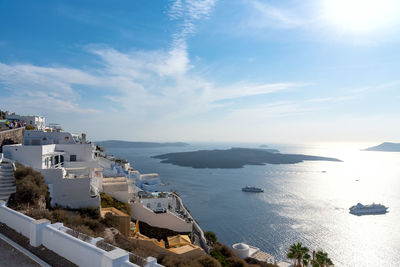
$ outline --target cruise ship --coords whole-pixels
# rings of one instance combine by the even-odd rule
[[[247,186],[241,189],[243,190],[241,191],[246,192],[254,192],[258,193],[260,192],[264,192],[264,190],[260,188],[255,187],[251,187]]]
[[[351,214],[358,215],[358,216],[365,215],[385,214],[386,213],[388,208],[383,205],[374,203],[370,205],[364,205],[360,203],[349,208]]]

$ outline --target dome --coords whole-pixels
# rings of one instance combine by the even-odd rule
[[[236,249],[242,250],[246,249],[249,249],[249,246],[246,244],[242,243],[238,243],[233,246],[235,250]]]
[[[250,248],[247,244],[241,243],[237,243],[232,246],[234,251],[239,258],[243,259],[249,256],[250,252]]]

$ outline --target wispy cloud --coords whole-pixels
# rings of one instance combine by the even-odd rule
[[[253,11],[249,20],[250,26],[257,28],[264,28],[268,27],[279,28],[295,28],[305,26],[309,22],[304,18],[300,17],[298,13],[295,12],[295,9],[281,8],[256,0],[252,0],[248,2]]]
[[[331,102],[329,103],[336,102],[340,102],[352,100],[357,97],[353,95],[348,95],[350,96],[342,96],[332,97],[318,98],[314,98],[308,99],[304,102],[313,103],[324,103]]]
[[[372,92],[381,91],[387,89],[391,89],[400,87],[400,81],[396,80],[396,81],[387,82],[371,86],[367,86],[358,88],[352,90],[353,93],[357,93]]]

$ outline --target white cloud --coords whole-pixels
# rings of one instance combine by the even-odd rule
[[[181,20],[181,29],[172,37],[174,38],[173,47],[179,47],[186,42],[186,38],[195,33],[195,25],[199,20],[208,18],[217,0],[173,0],[172,4],[168,13],[170,18],[174,20]]]
[[[305,18],[300,17],[298,13],[295,13],[296,9],[287,9],[275,7],[257,0],[252,0],[249,2],[253,11],[250,16],[248,24],[253,27],[258,28],[266,28],[270,27],[275,28],[293,28],[302,27],[309,23]]]

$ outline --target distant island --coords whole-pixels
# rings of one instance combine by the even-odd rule
[[[363,150],[365,151],[376,151],[393,152],[400,152],[400,143],[385,142],[381,144],[373,147],[370,147]]]
[[[95,142],[97,145],[106,147],[125,148],[147,148],[168,147],[184,147],[189,145],[189,144],[182,142],[165,142],[161,143],[155,142],[145,142],[131,141],[111,140],[107,140],[105,141],[101,141]]]
[[[293,164],[305,161],[330,161],[341,162],[341,160],[333,158],[296,154],[282,154],[276,151],[278,150],[264,149],[242,148],[232,148],[225,150],[203,150],[188,152],[169,153],[161,155],[153,156],[153,158],[162,159],[161,163],[169,163],[180,166],[196,168],[241,168],[247,165],[283,164]]]

